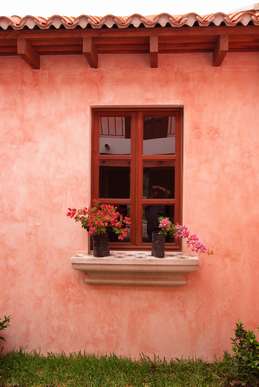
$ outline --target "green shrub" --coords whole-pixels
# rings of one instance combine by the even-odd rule
[[[0,331],[2,331],[7,328],[10,322],[10,317],[8,316],[4,316],[4,318],[2,319],[0,319]],[[0,340],[3,341],[6,339],[4,337],[0,335]]]
[[[253,331],[246,330],[241,322],[236,323],[235,336],[232,340],[233,350],[234,354],[233,358],[237,373],[238,378],[243,382],[250,384],[253,386],[258,385],[259,377],[259,344]]]

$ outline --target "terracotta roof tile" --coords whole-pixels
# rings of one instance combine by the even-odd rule
[[[149,28],[170,26],[176,28],[187,26],[191,27],[197,25],[201,27],[216,26],[222,25],[232,27],[236,26],[239,24],[245,26],[249,24],[259,26],[259,10],[255,9],[236,12],[231,14],[217,13],[201,16],[195,13],[190,13],[183,15],[174,16],[167,13],[163,13],[151,16],[145,16],[138,14],[134,14],[128,17],[124,17],[109,15],[102,17],[83,15],[76,17],[71,17],[56,15],[46,18],[42,17],[28,16],[23,17],[15,16],[10,17],[4,16],[0,16],[0,29],[4,30],[8,29],[19,30],[26,28],[33,29],[33,28],[48,29],[52,27],[57,28],[74,29],[78,27],[82,29],[99,29],[105,27],[111,28],[116,27],[122,29],[130,27],[142,27]]]

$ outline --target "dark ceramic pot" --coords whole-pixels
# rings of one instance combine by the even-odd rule
[[[152,235],[152,256],[159,258],[163,258],[165,254],[165,236],[160,234],[157,232],[153,232]]]
[[[106,234],[102,234],[100,235],[94,235],[92,236],[93,244],[93,255],[96,257],[101,257],[110,256],[109,243],[108,235]]]

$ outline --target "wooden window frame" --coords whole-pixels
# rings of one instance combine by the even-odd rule
[[[98,203],[121,204],[130,205],[130,215],[132,223],[131,228],[131,242],[111,242],[111,248],[121,250],[149,250],[151,247],[151,243],[142,241],[142,211],[143,205],[156,204],[173,205],[174,209],[175,223],[182,223],[182,182],[183,160],[183,109],[180,107],[168,107],[164,108],[158,107],[100,107],[96,108],[92,108],[92,134],[91,171],[91,205]],[[175,154],[155,155],[143,155],[142,149],[143,133],[143,116],[146,115],[158,116],[166,114],[175,116],[176,120]],[[100,116],[131,116],[131,128],[136,128],[131,131],[131,153],[127,155],[110,154],[110,155],[99,154],[99,138]],[[162,161],[174,160],[175,166],[175,193],[174,198],[156,199],[152,199],[143,198],[143,160]],[[99,166],[101,160],[125,161],[130,163],[130,199],[121,199],[99,198]],[[181,242],[174,243],[166,243],[167,250],[181,250]]]

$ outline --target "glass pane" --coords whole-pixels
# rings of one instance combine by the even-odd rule
[[[175,154],[175,116],[145,116],[144,119],[143,144],[143,154],[147,155],[150,154]]]
[[[162,162],[158,161],[144,161],[143,176],[143,198],[174,198],[175,192],[175,168],[172,161],[166,161]]]
[[[169,217],[171,221],[174,221],[174,206],[170,205],[151,205],[147,206],[147,205],[143,207],[142,226],[142,236],[143,242],[151,242],[152,240],[152,232],[158,230],[159,218],[161,216]],[[167,237],[166,242],[173,242],[173,239],[168,238]]]
[[[126,238],[122,240],[118,239],[118,236],[111,230],[108,231],[108,235],[110,242],[119,242],[121,243],[130,241],[130,226],[128,229],[128,234]],[[130,217],[130,206],[128,205],[121,204],[117,204],[116,207],[117,207],[117,211],[124,216],[126,216]]]
[[[131,118],[128,116],[109,116],[105,117],[100,117],[100,127],[99,150],[100,154],[130,154],[131,150]]]
[[[130,198],[130,166],[105,166],[101,165],[99,171],[99,197],[104,198]]]

